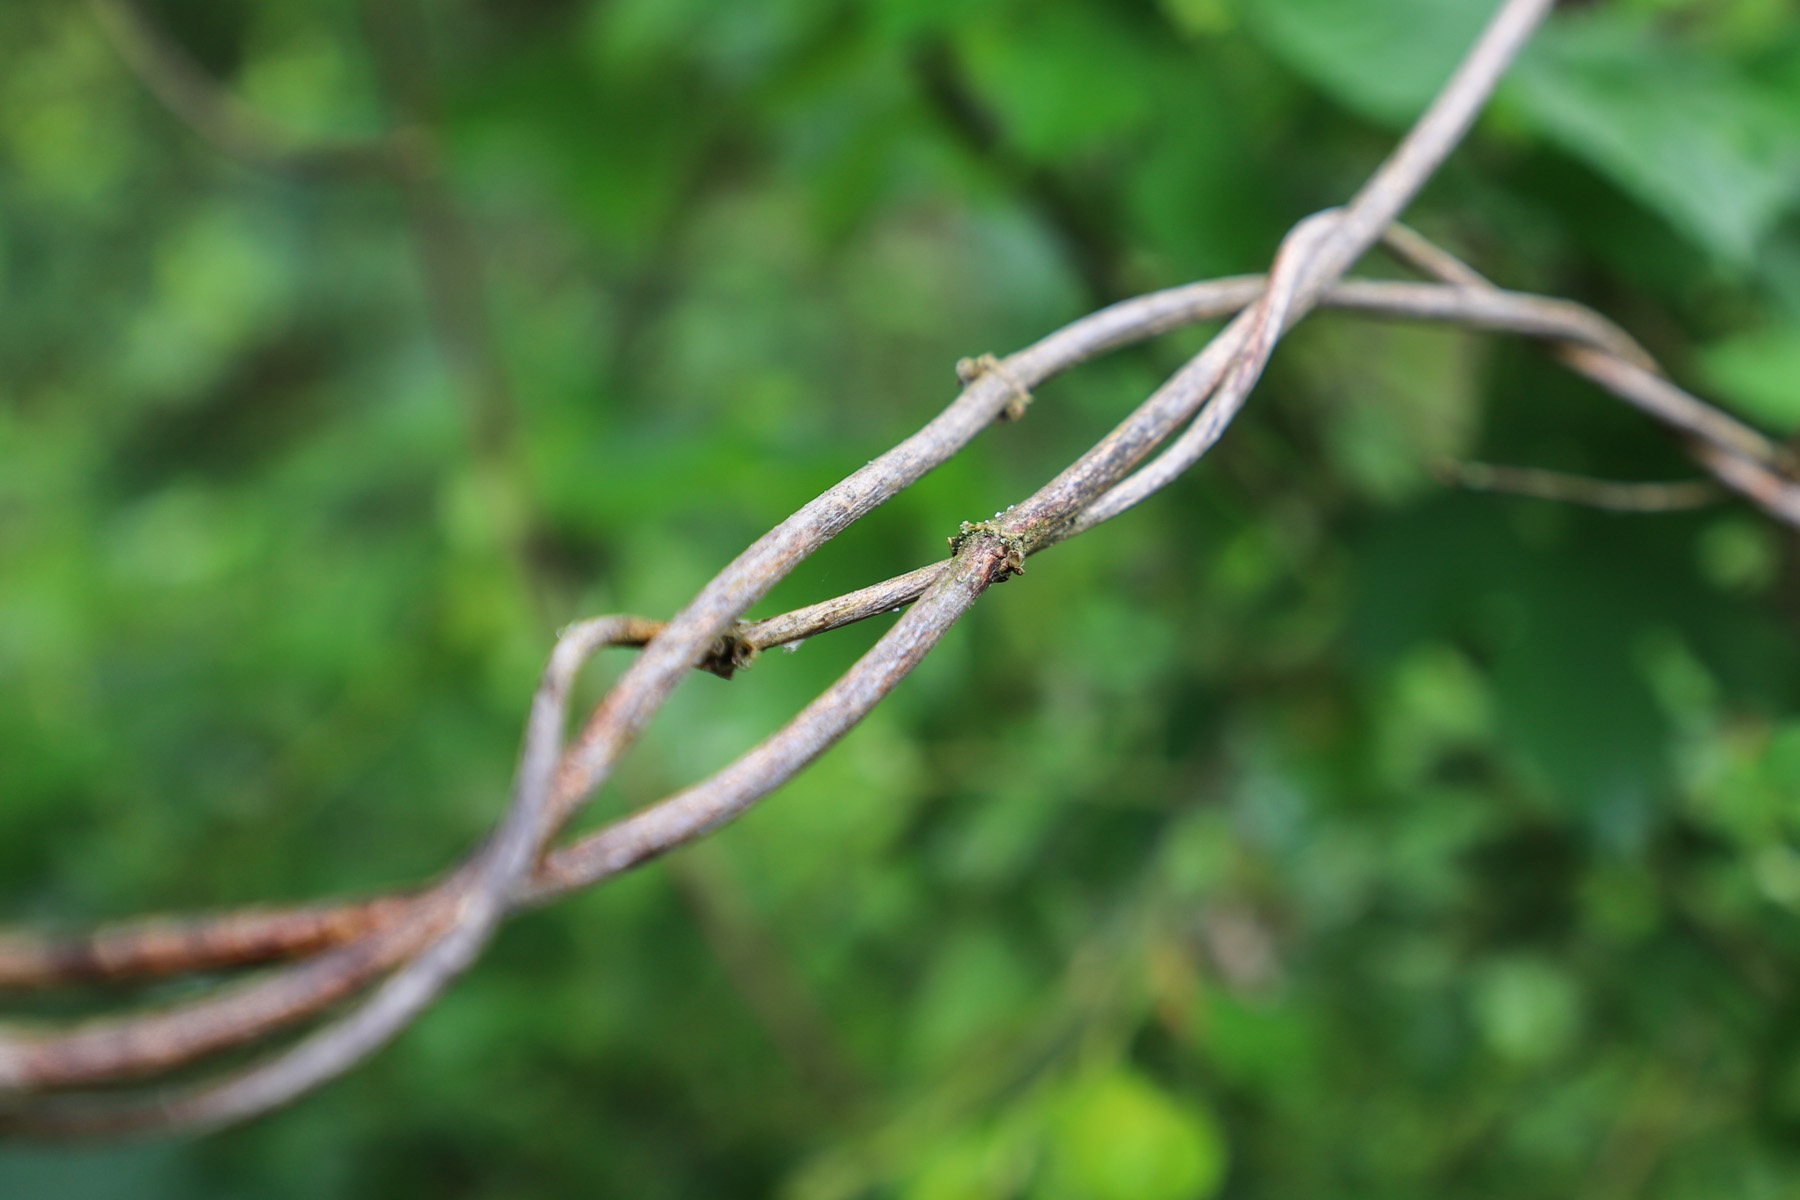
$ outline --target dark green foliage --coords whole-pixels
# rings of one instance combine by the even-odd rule
[[[1789,1196],[1800,1183],[1800,693],[1793,538],[1740,505],[1675,516],[1612,516],[1438,488],[1428,466],[1444,454],[1635,479],[1692,473],[1677,445],[1526,346],[1322,316],[1285,343],[1243,418],[1194,476],[995,589],[912,680],[812,770],[704,846],[508,926],[481,964],[394,1046],[346,1080],[255,1126],[194,1143],[86,1152],[0,1149],[0,1196],[780,1196],[798,1200]],[[413,40],[438,85],[451,182],[478,234],[511,402],[509,434],[484,440],[433,327],[404,203],[389,184],[273,175],[223,160],[142,92],[79,4],[10,0],[0,8],[0,895],[8,918],[68,926],[138,912],[305,898],[419,879],[468,846],[499,812],[531,682],[558,623],[601,610],[665,615],[764,527],[922,422],[952,395],[957,357],[1011,350],[1105,300],[1190,278],[1260,269],[1291,222],[1347,196],[1426,101],[1490,6],[1489,0],[584,1],[432,4]],[[1785,435],[1800,421],[1800,29],[1782,0],[1618,0],[1558,16],[1411,217],[1504,284],[1575,296],[1617,317],[1681,378]],[[946,535],[1029,493],[1200,344],[1188,330],[1046,384],[1033,407],[803,565],[758,612],[804,604],[940,557]],[[152,4],[169,32],[252,103],[306,136],[355,138],[391,119],[356,5]],[[724,764],[828,684],[879,631],[857,627],[683,688],[595,808],[614,815]]]

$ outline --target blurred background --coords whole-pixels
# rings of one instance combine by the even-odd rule
[[[695,848],[509,925],[469,977],[372,1063],[282,1113],[217,1137],[86,1150],[0,1148],[0,1194],[21,1197],[781,1197],[787,1200],[1202,1200],[1207,1197],[1791,1197],[1800,1187],[1800,628],[1793,536],[1742,505],[1628,516],[1440,486],[1431,466],[1447,456],[1655,481],[1697,474],[1669,437],[1518,342],[1322,315],[1291,337],[1223,445],[1178,485],[996,588],[865,725],[747,818]],[[530,688],[558,624],[601,611],[667,615],[764,528],[919,425],[953,396],[958,356],[1010,351],[1106,301],[1185,280],[1261,269],[1291,222],[1349,196],[1429,98],[1493,5],[1487,0],[327,0],[144,0],[143,8],[9,0],[0,9],[0,909],[8,921],[59,929],[131,914],[355,893],[423,878],[472,844],[500,811]],[[1504,285],[1579,298],[1622,322],[1683,381],[1781,436],[1800,428],[1800,27],[1787,0],[1621,0],[1565,5],[1410,218]],[[936,559],[958,524],[1021,499],[1096,438],[1205,339],[1193,329],[1083,367],[802,566],[757,612],[809,603]],[[886,618],[768,656],[734,681],[692,678],[583,821],[614,816],[718,767],[783,721],[878,637]],[[625,658],[589,670],[590,701]],[[84,995],[16,1011],[78,1011]]]

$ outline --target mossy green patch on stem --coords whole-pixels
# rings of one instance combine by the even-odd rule
[[[1028,552],[1023,538],[1002,531],[994,521],[971,522],[963,521],[960,526],[959,533],[947,539],[953,554],[960,554],[973,538],[983,534],[992,535],[1006,552],[993,582],[1002,582],[1014,575],[1022,575],[1024,571],[1024,560]]]

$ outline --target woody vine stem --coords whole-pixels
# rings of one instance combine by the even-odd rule
[[[1027,557],[1121,513],[1164,486],[1210,450],[1243,405],[1283,333],[1317,307],[1521,335],[1544,341],[1564,364],[1675,431],[1719,484],[1785,523],[1800,527],[1800,472],[1784,448],[1671,383],[1625,333],[1586,307],[1503,290],[1396,220],[1461,138],[1554,0],[1506,0],[1422,118],[1348,204],[1301,220],[1281,243],[1268,275],[1201,282],[1129,299],[1082,318],[1011,355],[964,360],[960,395],[922,429],[820,495],[752,544],[666,623],[627,615],[584,620],[561,631],[530,708],[508,810],[484,843],[435,881],[410,891],[334,904],[126,922],[77,939],[0,934],[0,988],[23,989],[277,964],[264,973],[155,1011],[129,1011],[61,1029],[0,1028],[0,1131],[86,1137],[222,1126],[272,1109],[344,1072],[412,1021],[472,961],[507,915],[612,877],[726,824],[811,763],[883,699],[991,585],[1023,572]],[[857,519],[943,463],[996,421],[1025,417],[1032,387],[1081,361],[1190,323],[1234,315],[1222,332],[1086,453],[1035,493],[990,520],[964,524],[946,560],[809,607],[751,623],[741,616],[802,560]],[[679,681],[696,666],[729,676],[764,651],[901,606],[911,607],[854,666],[773,734],[715,775],[570,842],[556,835],[648,725]],[[386,172],[446,223],[439,240],[462,241],[428,151],[415,133],[304,155],[222,97],[120,0],[91,0],[130,64],[168,106],[223,149],[279,168]],[[567,691],[583,661],[604,646],[642,646],[642,652],[565,745]],[[267,1056],[189,1083],[194,1065],[230,1049],[273,1042],[346,1000],[349,1009]],[[1345,280],[1344,273],[1378,241],[1426,281]],[[1630,484],[1563,489],[1564,498],[1629,503]],[[482,334],[451,308],[444,321],[476,339]]]

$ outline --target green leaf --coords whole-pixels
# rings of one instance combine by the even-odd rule
[[[1187,1099],[1175,1097],[1136,1072],[1121,1068],[1076,1085],[1066,1103],[1041,1185],[1033,1194],[1048,1200],[1199,1200],[1214,1195],[1222,1184],[1229,1155],[1222,1135],[1212,1114]]]
[[[1333,0],[1254,0],[1246,14],[1249,28],[1280,60],[1360,116],[1388,125],[1404,125],[1415,119],[1446,80],[1464,50],[1478,34],[1493,5],[1486,0],[1361,0],[1357,4]]]
[[[1559,1055],[1572,1045],[1581,1021],[1580,994],[1575,984],[1566,973],[1548,961],[1522,956],[1499,959],[1487,964],[1474,975],[1471,1001],[1476,1024],[1490,1048],[1502,1057],[1522,1063],[1542,1063]]]
[[[1726,403],[1752,419],[1765,423],[1784,435],[1800,430],[1800,326],[1777,326],[1735,336],[1703,348],[1698,359],[1702,376]]]
[[[1034,13],[1029,21],[1015,24],[984,23],[972,26],[957,44],[980,94],[997,112],[1008,137],[1028,159],[1049,161],[1076,154],[1142,125],[1155,109],[1146,45],[1102,10],[1072,4]]]
[[[1609,14],[1552,28],[1520,63],[1509,97],[1532,126],[1565,151],[1587,163],[1668,220],[1691,239],[1729,262],[1747,264],[1760,240],[1800,196],[1800,106],[1718,58],[1655,37],[1628,20]]]
[[[1607,11],[1559,21],[1545,28],[1521,56],[1501,94],[1519,124],[1591,167],[1722,260],[1743,265],[1780,216],[1800,201],[1800,103],[1720,55],[1659,37],[1640,19]],[[1397,127],[1412,122],[1428,104],[1496,6],[1484,0],[1378,0],[1350,5],[1324,0],[1260,0],[1251,8],[1251,28],[1279,59],[1361,116]]]
[[[976,928],[949,933],[927,976],[914,1010],[914,1041],[920,1061],[941,1066],[957,1056],[977,1052],[980,1041],[1002,1030],[1015,1028],[1035,996],[1035,981],[1005,936],[989,928]]]
[[[1033,1144],[1042,1134],[1029,1112],[1024,1121],[1005,1120],[984,1128],[966,1131],[951,1141],[934,1145],[927,1151],[921,1169],[904,1192],[904,1200],[1003,1200],[1017,1195],[1021,1178],[1028,1174],[1035,1151]]]

